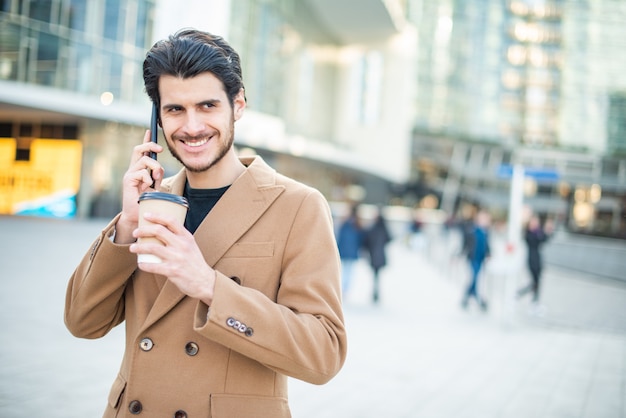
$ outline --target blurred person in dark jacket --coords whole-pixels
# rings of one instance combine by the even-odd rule
[[[529,220],[526,227],[524,236],[527,247],[527,266],[531,276],[531,282],[525,287],[518,290],[518,297],[522,297],[528,293],[532,293],[532,301],[537,307],[539,302],[539,292],[541,276],[543,268],[543,262],[541,254],[541,249],[543,245],[550,237],[554,229],[551,221],[548,221],[542,226],[540,219],[537,215],[532,215]]]
[[[471,268],[471,278],[462,301],[462,306],[465,310],[468,306],[470,298],[474,298],[482,310],[487,310],[487,304],[483,297],[479,296],[479,279],[485,260],[490,257],[489,230],[491,219],[490,214],[484,210],[480,210],[476,215],[473,227],[468,229],[469,233],[467,235],[464,250]]]
[[[363,231],[358,214],[359,206],[355,204],[350,206],[348,215],[341,224],[337,233],[337,244],[341,261],[342,273],[342,291],[344,299],[348,292],[351,284],[355,264],[360,257],[360,252],[362,245],[363,235]]]
[[[387,244],[392,240],[381,208],[379,208],[374,221],[372,225],[365,231],[363,239],[363,246],[369,258],[369,263],[373,273],[373,282],[372,299],[374,303],[378,303],[380,296],[380,270],[387,265],[386,248]]]

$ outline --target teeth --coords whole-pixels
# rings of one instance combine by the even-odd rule
[[[210,140],[208,138],[198,141],[192,141],[194,142],[188,141],[183,141],[187,146],[194,147],[198,147],[203,145],[207,143]]]

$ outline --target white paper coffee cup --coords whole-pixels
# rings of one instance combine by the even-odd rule
[[[183,197],[178,195],[162,192],[145,192],[139,196],[139,227],[152,224],[144,218],[144,213],[148,212],[157,214],[165,214],[176,217],[182,223],[184,223],[188,207],[188,201]],[[159,263],[163,262],[160,258],[152,254],[138,254],[138,262],[149,263]],[[149,237],[147,238],[139,238],[137,242],[153,242],[162,245],[164,244],[156,238]]]

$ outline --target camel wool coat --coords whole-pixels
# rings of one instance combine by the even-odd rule
[[[290,418],[287,394],[287,376],[318,384],[325,384],[338,373],[345,360],[347,344],[340,294],[340,263],[333,232],[332,218],[327,202],[318,191],[278,174],[259,157],[241,158],[247,169],[228,189],[195,232],[194,236],[207,262],[217,273],[213,302],[210,307],[181,293],[166,277],[147,273],[138,269],[136,255],[129,252],[128,245],[116,245],[111,239],[118,216],[102,231],[77,267],[68,284],[65,311],[65,324],[72,334],[82,338],[99,338],[124,321],[126,330],[126,347],[119,373],[111,389],[103,417],[244,418],[249,417]],[[185,170],[164,181],[160,190],[181,195],[186,181]]]

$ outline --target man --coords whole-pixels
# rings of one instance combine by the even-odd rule
[[[104,417],[140,415],[151,417],[290,417],[287,395],[287,375],[320,385],[332,379],[342,367],[346,354],[346,339],[340,295],[340,265],[329,206],[318,191],[275,173],[260,157],[239,159],[233,148],[234,124],[242,115],[246,104],[238,54],[220,37],[193,30],[184,30],[154,45],[144,60],[144,82],[149,97],[158,105],[160,122],[169,151],[185,166],[175,177],[163,179],[163,167],[148,154],[162,152],[163,147],[150,142],[148,130],[141,145],[134,147],[128,172],[124,175],[122,210],[102,232],[73,273],[68,286],[65,313],[66,326],[76,337],[99,338],[124,321],[126,329],[126,349],[118,377],[112,386]],[[170,217],[153,213],[144,216],[155,225],[138,228],[138,197],[153,185],[157,190],[185,196],[191,205],[184,226]],[[162,264],[137,263],[137,253],[160,256]],[[157,237],[165,246],[135,242],[138,237]]]
[[[344,300],[348,296],[356,263],[359,260],[362,243],[363,232],[359,218],[359,209],[358,205],[354,204],[349,207],[349,212],[347,216],[340,225],[337,234],[337,246],[340,255],[341,267],[342,293]]]
[[[541,254],[541,249],[551,236],[554,230],[553,223],[548,219],[543,227],[539,216],[533,214],[529,219],[525,231],[524,236],[527,247],[527,266],[532,278],[531,284],[519,290],[517,294],[519,298],[530,292],[532,293],[533,308],[530,312],[541,314],[545,310],[539,303],[539,298],[540,284],[543,267],[543,262]]]
[[[479,279],[484,263],[490,256],[489,229],[491,221],[491,216],[486,210],[481,210],[476,214],[473,227],[471,232],[467,237],[464,247],[471,269],[471,277],[462,301],[462,308],[467,309],[470,298],[474,298],[483,311],[487,310],[487,303],[479,294]]]
[[[387,226],[387,222],[383,213],[382,207],[378,207],[373,223],[364,231],[363,245],[368,255],[369,261],[373,276],[372,299],[373,303],[378,304],[380,296],[380,272],[387,264],[386,246],[391,242],[391,235]]]

